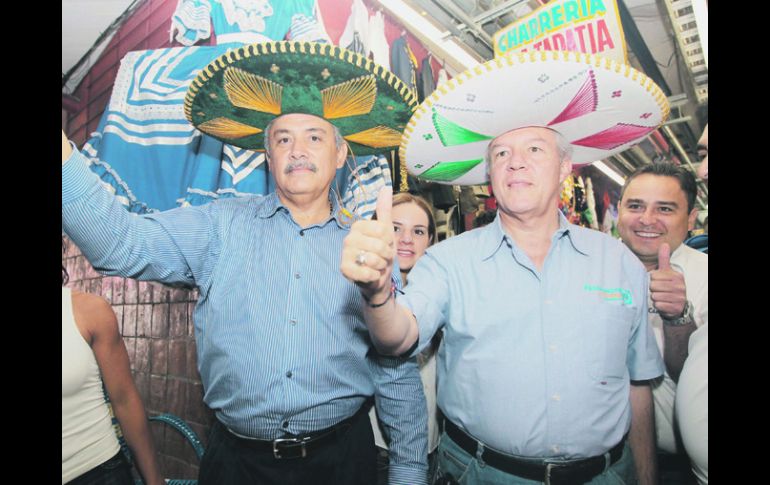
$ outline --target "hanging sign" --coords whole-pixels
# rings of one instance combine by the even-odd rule
[[[525,52],[536,50],[572,51],[600,55],[627,64],[625,41],[616,0],[554,0],[544,5],[500,30],[494,36],[495,56],[516,52]]]

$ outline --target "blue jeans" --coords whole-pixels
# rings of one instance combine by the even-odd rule
[[[131,473],[130,465],[120,450],[116,455],[103,463],[97,466],[67,483],[67,485],[134,485],[134,480]]]
[[[497,469],[481,461],[458,446],[446,433],[442,433],[439,443],[438,452],[438,477],[451,474],[460,485],[532,485],[544,483],[519,477]],[[592,485],[623,485],[636,483],[636,473],[632,455],[628,443],[626,443],[621,458],[604,472],[596,476],[588,483]]]

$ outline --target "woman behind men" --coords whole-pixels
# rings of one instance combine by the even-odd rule
[[[404,285],[408,284],[408,273],[424,253],[426,249],[434,243],[436,238],[436,226],[430,206],[424,198],[407,193],[398,193],[393,196],[392,214],[397,250],[398,263]],[[441,338],[439,333],[434,339],[431,346],[418,356],[420,371],[428,407],[428,439],[430,484],[433,482],[435,466],[435,450],[438,444],[438,429],[436,415],[436,364],[435,353]],[[377,423],[375,410],[373,407],[370,413],[377,447],[381,450],[378,456],[378,484],[387,484],[387,446]]]
[[[62,286],[62,484],[85,485],[134,485],[130,467],[120,450],[103,392],[103,384],[110,397],[114,413],[119,421],[126,440],[133,453],[136,465],[146,485],[158,485],[163,483],[141,398],[132,379],[128,355],[118,328],[116,316],[108,302],[98,296],[71,290]],[[68,274],[62,266],[62,285],[68,281]]]

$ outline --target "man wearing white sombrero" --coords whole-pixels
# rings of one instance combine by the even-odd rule
[[[418,107],[406,128],[400,152],[413,174],[446,184],[478,184],[489,179],[498,203],[498,218],[488,226],[454,237],[430,248],[412,271],[406,293],[397,295],[388,280],[394,254],[387,193],[378,202],[378,221],[356,222],[346,240],[340,268],[346,277],[357,283],[368,304],[364,317],[379,351],[396,355],[421,351],[441,327],[446,337],[438,353],[438,405],[446,418],[439,448],[439,473],[466,483],[513,484],[525,483],[600,484],[656,481],[651,391],[647,381],[663,374],[664,366],[647,319],[648,279],[643,265],[623,244],[602,233],[570,224],[557,208],[561,184],[575,165],[604,158],[636,143],[665,119],[668,107],[664,96],[652,81],[630,67],[589,55],[560,52],[537,52],[498,58],[459,75]]]

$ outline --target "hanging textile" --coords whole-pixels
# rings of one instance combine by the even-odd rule
[[[369,50],[369,21],[368,10],[361,0],[353,0],[351,7],[351,13],[342,35],[339,40],[338,44],[339,46],[358,53],[367,57]]]
[[[331,43],[331,40],[325,28],[320,9],[316,3],[314,9],[313,16],[308,16],[302,12],[294,14],[291,21],[289,36],[289,40],[314,42],[323,43]]]
[[[587,208],[586,208],[583,215],[583,219],[588,225],[592,229],[598,230],[599,228],[596,206],[592,181],[590,177],[586,177],[585,181],[586,191],[585,195]]]
[[[406,34],[396,38],[391,47],[391,62],[392,72],[397,76],[416,94],[416,76],[417,60],[408,45]]]
[[[605,208],[605,213],[600,230],[616,238],[620,237],[617,229],[618,211],[616,206],[611,203],[609,194],[606,190],[603,195],[603,204]]]
[[[369,18],[369,51],[372,55],[373,62],[381,65],[390,71],[390,48],[385,33],[385,26],[383,12],[378,10]]]
[[[436,85],[440,85],[444,83],[448,82],[449,78],[448,77],[447,71],[442,67],[439,71],[437,75],[437,80]]]
[[[377,196],[381,188],[387,186],[392,188],[391,173],[387,158],[383,156],[372,155],[356,158],[357,165],[348,176],[347,187],[342,198],[343,206],[358,217],[366,219],[370,219],[375,214]]]
[[[188,123],[183,112],[184,95],[200,69],[232,47],[245,43],[284,38],[288,34],[318,36],[321,30],[311,26],[317,10],[316,0],[289,0],[280,2],[227,0],[181,0],[172,18],[172,35],[185,44],[210,36],[203,24],[213,23],[217,46],[179,47],[130,52],[122,59],[111,97],[97,128],[82,150],[90,159],[92,168],[113,191],[129,211],[141,213],[165,210],[182,205],[198,205],[220,197],[230,197],[250,193],[264,194],[271,190],[271,181],[262,153],[236,148],[202,134]],[[299,33],[290,31],[295,26]]]
[[[432,93],[436,86],[434,79],[432,65],[432,55],[428,55],[422,60],[421,66],[418,87],[418,100],[421,102]]]
[[[179,0],[175,11],[171,18],[170,41],[176,41],[184,46],[191,46],[201,40],[209,38],[211,34],[211,24],[210,20],[211,12],[211,3],[207,0]]]

